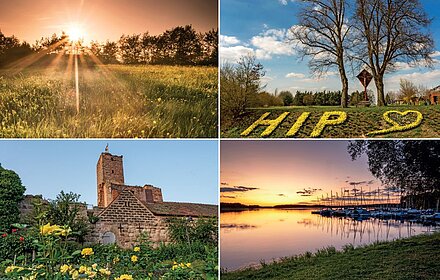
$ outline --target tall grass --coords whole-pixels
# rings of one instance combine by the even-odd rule
[[[117,65],[88,67],[80,64],[79,76],[80,112],[76,112],[75,100],[74,77],[63,69],[53,67],[48,69],[38,68],[27,69],[18,74],[10,75],[7,70],[0,72],[0,137],[5,138],[17,137],[44,138],[48,137],[85,138],[140,138],[153,137],[158,138],[217,137],[217,68],[213,67],[149,66],[127,66]]]

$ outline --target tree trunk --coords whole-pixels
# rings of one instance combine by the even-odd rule
[[[342,85],[341,105],[342,108],[347,108],[348,106],[348,80],[346,74],[345,67],[344,63],[343,58],[339,58],[341,59],[338,59],[339,69],[340,77]]]
[[[347,108],[348,106],[348,80],[346,76],[345,72],[345,70],[343,74],[341,74],[342,89],[341,102],[341,107],[343,108]]]
[[[377,105],[380,106],[386,106],[385,96],[384,92],[384,88],[383,75],[379,74],[377,75],[379,76],[375,77],[375,81],[377,92]]]

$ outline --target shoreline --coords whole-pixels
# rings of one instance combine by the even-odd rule
[[[319,250],[315,253],[306,252],[300,255],[279,258],[253,265],[248,265],[229,272],[225,268],[221,269],[221,279],[348,279],[394,279],[440,279],[440,264],[437,260],[440,249],[440,231],[430,233],[426,233],[411,237],[375,243],[357,247],[348,244],[341,250],[337,250],[333,247],[327,247]],[[385,273],[389,270],[393,270],[393,274]]]

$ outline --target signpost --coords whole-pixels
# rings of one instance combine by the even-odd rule
[[[367,92],[367,88],[373,77],[368,71],[364,69],[361,72],[357,77],[360,81],[361,83],[364,87],[364,102],[369,104],[369,102]]]

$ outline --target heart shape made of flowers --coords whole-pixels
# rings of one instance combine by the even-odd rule
[[[367,136],[372,136],[380,134],[385,134],[393,132],[406,131],[414,128],[419,126],[421,123],[423,119],[423,114],[418,111],[412,110],[408,110],[403,112],[392,110],[384,113],[383,116],[384,120],[388,123],[392,125],[392,127],[390,128],[377,131],[374,131],[367,134]],[[391,114],[397,114],[403,117],[404,117],[410,114],[414,114],[416,115],[416,119],[412,122],[408,124],[404,125],[399,124],[398,122],[390,117]]]

